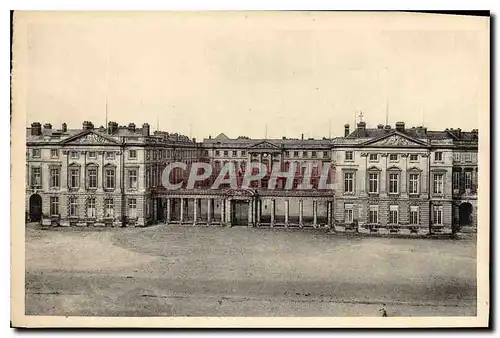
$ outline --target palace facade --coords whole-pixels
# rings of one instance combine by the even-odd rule
[[[353,132],[346,124],[344,136],[331,139],[250,139],[243,136],[233,140],[223,134],[199,142],[182,135],[159,132],[151,134],[148,123],[137,129],[133,123],[124,127],[110,121],[107,127],[94,128],[91,122],[85,121],[79,130],[68,130],[65,124],[59,129],[53,129],[50,124],[33,123],[27,130],[26,205],[27,219],[60,226],[144,226],[152,223],[294,227],[327,227],[336,231],[409,234],[442,233],[477,228],[477,161],[478,131],[465,132],[458,129],[430,131],[423,127],[407,128],[401,121],[394,127],[381,125],[368,129],[365,122],[359,122]],[[173,162],[193,163],[198,161],[211,163],[213,174],[202,182],[197,182],[193,189],[186,189],[187,171],[172,173],[174,181],[182,183],[182,188],[168,191],[161,183],[163,168]],[[221,168],[227,161],[234,164],[241,184],[241,175],[249,163],[258,162],[267,168],[266,176],[244,189],[224,186],[220,189],[210,189]],[[278,179],[277,189],[268,189],[271,167],[276,166],[286,173],[292,164],[296,169],[292,179],[292,189],[285,189],[286,178]],[[319,186],[320,168],[328,167],[328,183],[333,184],[333,189],[323,189]],[[296,189],[306,178],[310,183],[309,187]]]

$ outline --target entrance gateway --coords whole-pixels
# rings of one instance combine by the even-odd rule
[[[231,203],[231,208],[232,212],[231,219],[231,224],[235,226],[245,226],[249,225],[248,215],[250,204],[250,202],[246,200],[232,200]]]
[[[38,194],[34,194],[30,197],[29,202],[29,212],[30,220],[33,222],[37,222],[41,220],[42,214],[42,199],[40,195]]]

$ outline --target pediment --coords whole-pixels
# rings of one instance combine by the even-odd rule
[[[87,145],[116,145],[120,143],[108,137],[98,133],[91,131],[85,131],[80,133],[61,141],[61,144]]]
[[[383,137],[373,140],[371,140],[363,144],[364,145],[385,147],[404,146],[412,146],[416,147],[429,146],[425,143],[417,139],[412,138],[403,134],[397,132],[389,135],[384,135]]]
[[[262,142],[255,144],[250,147],[252,149],[280,149],[280,147],[267,141],[262,141]]]

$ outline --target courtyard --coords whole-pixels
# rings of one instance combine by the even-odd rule
[[[232,227],[178,226],[157,225],[145,228],[59,228],[43,230],[30,224],[26,228],[26,315],[103,316],[380,316],[383,305],[390,316],[474,316],[476,312],[476,237],[459,240],[420,238],[411,239],[336,235],[321,230]]]

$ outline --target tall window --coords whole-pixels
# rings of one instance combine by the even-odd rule
[[[57,149],[51,149],[51,158],[58,158],[59,156],[59,150]]]
[[[307,151],[303,151],[302,153],[302,157],[305,158],[309,157],[308,156],[308,152]]]
[[[220,155],[220,151],[219,150],[215,150],[215,156],[219,156]]]
[[[466,171],[465,174],[465,189],[471,189],[472,187],[472,172],[470,171]]]
[[[397,194],[399,190],[398,189],[399,175],[396,173],[390,173],[389,176],[389,193]]]
[[[41,168],[39,167],[32,167],[31,170],[32,170],[31,185],[34,188],[41,188],[42,184],[41,183]]]
[[[223,153],[226,158],[228,156],[228,152],[226,149]]]
[[[113,199],[109,198],[108,198],[104,200],[104,215],[106,218],[110,218],[114,217],[114,210],[113,203]]]
[[[58,168],[51,168],[50,171],[50,187],[53,188],[59,188],[60,186],[60,169]]]
[[[151,187],[151,172],[149,168],[147,168],[146,171],[146,186],[147,188]]]
[[[95,189],[97,188],[97,182],[98,176],[97,168],[93,167],[89,168],[88,169],[88,188]]]
[[[344,191],[349,193],[353,193],[354,191],[354,173],[345,173],[344,176]]]
[[[237,151],[232,151],[232,156],[235,157],[237,156]]]
[[[443,207],[441,206],[433,206],[433,223],[439,225],[441,225],[443,220]]]
[[[443,153],[441,152],[435,152],[435,156],[434,158],[436,162],[440,162],[443,161]]]
[[[378,224],[378,206],[376,205],[370,205],[369,210],[369,215],[368,220],[370,224]]]
[[[344,219],[345,223],[352,223],[354,218],[353,215],[353,204],[345,204],[344,207]]]
[[[369,161],[378,161],[378,154],[369,154]]]
[[[328,151],[323,151],[323,158],[328,158],[329,154],[328,156]]]
[[[115,169],[109,168],[108,167],[105,171],[105,188],[108,189],[114,189],[115,187]]]
[[[157,186],[157,173],[156,168],[152,168],[151,171],[152,169],[152,186],[155,187]]]
[[[453,183],[453,187],[454,191],[456,188],[457,190],[460,189],[460,178],[461,172],[457,171],[454,171],[453,174],[453,180],[452,185]]]
[[[396,205],[393,205],[389,206],[389,224],[398,224],[399,219],[398,218],[398,206]]]
[[[434,174],[433,188],[433,192],[436,194],[442,194],[444,189],[443,190],[444,182],[444,174]]]
[[[137,170],[135,169],[130,169],[128,172],[128,185],[130,189],[137,189]]]
[[[87,201],[87,217],[92,218],[96,217],[96,202],[95,197],[89,197]]]
[[[378,182],[379,174],[377,173],[370,173],[369,176],[369,193],[378,193]]]
[[[78,168],[71,168],[70,171],[70,188],[79,188],[80,174],[80,172]]]
[[[299,157],[299,152],[298,151],[294,151],[294,157]]]
[[[53,197],[50,197],[50,212],[51,216],[54,216],[59,215],[59,197],[55,196],[51,196]]]
[[[311,157],[314,158],[316,158],[317,154],[316,151],[312,151],[311,153]]]
[[[409,177],[409,193],[412,194],[418,194],[419,190],[419,175],[417,174],[410,174]]]
[[[346,151],[345,154],[345,160],[348,161],[352,161],[354,156],[353,155],[353,151]]]
[[[410,206],[410,214],[409,216],[410,224],[415,225],[419,224],[419,207],[417,206]]]
[[[72,196],[72,197],[69,198],[69,216],[71,217],[75,217],[78,215],[77,212],[78,211],[77,208],[78,204],[77,203],[77,197]]]
[[[137,202],[135,198],[130,198],[128,201],[128,214],[130,218],[136,218],[137,216]]]
[[[136,159],[137,157],[137,151],[132,149],[130,150],[129,151],[129,159]]]

